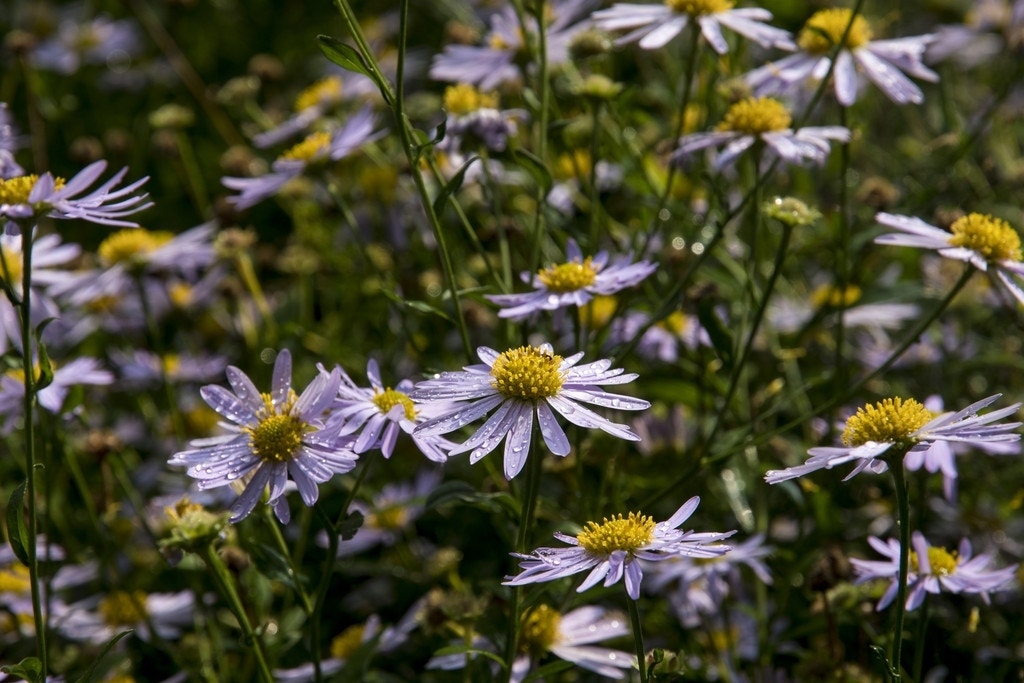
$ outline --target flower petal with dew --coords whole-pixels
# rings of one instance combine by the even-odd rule
[[[466,403],[419,424],[413,433],[426,435],[450,433],[491,413],[486,421],[469,439],[450,451],[449,456],[470,451],[470,462],[475,463],[492,451],[504,440],[504,473],[510,480],[522,470],[529,452],[535,416],[544,442],[552,453],[563,457],[570,452],[569,440],[555,417],[556,413],[577,426],[601,430],[622,439],[637,441],[638,437],[626,425],[613,422],[584,407],[584,403],[620,410],[642,410],[651,406],[648,401],[601,390],[600,385],[626,384],[638,376],[618,368],[612,369],[609,359],[577,366],[583,352],[564,358],[554,354],[551,345],[545,344],[538,347],[524,346],[501,353],[487,347],[479,347],[476,352],[483,362],[456,372],[444,372],[432,379],[417,383],[410,397],[417,402],[445,401]]]
[[[612,612],[596,606],[584,606],[562,614],[544,603],[525,611],[520,622],[519,646],[523,652],[514,661],[511,681],[518,683],[526,678],[534,661],[549,652],[580,667],[609,678],[622,679],[626,677],[626,672],[636,666],[635,656],[620,650],[591,645],[599,641],[628,635],[630,631],[624,615]]]
[[[174,454],[168,464],[186,466],[188,475],[199,480],[199,489],[208,489],[240,483],[245,487],[231,508],[234,523],[251,513],[265,488],[269,485],[269,501],[282,524],[289,522],[290,514],[284,492],[289,475],[294,481],[305,504],[312,507],[318,497],[318,484],[328,481],[333,475],[347,472],[354,468],[358,457],[350,448],[350,440],[324,428],[324,415],[335,397],[341,382],[340,371],[320,372],[299,396],[291,387],[291,355],[283,349],[275,360],[271,393],[261,393],[244,373],[234,366],[228,366],[227,375],[233,392],[217,385],[207,385],[199,392],[208,405],[233,424],[221,423],[230,433],[222,436],[192,441],[193,449]]]
[[[680,556],[711,558],[727,553],[731,547],[716,543],[736,533],[680,531],[678,527],[690,517],[699,504],[699,497],[693,497],[686,502],[666,521],[657,523],[649,516],[631,512],[628,517],[618,516],[600,523],[588,522],[576,537],[557,532],[553,535],[569,547],[541,547],[528,554],[513,553],[520,561],[521,574],[506,579],[502,584],[514,586],[555,580],[586,571],[590,572],[576,592],[582,592],[601,582],[607,587],[621,580],[625,582],[627,594],[634,600],[638,600],[643,571],[638,560],[661,561]]]
[[[781,470],[769,470],[765,476],[766,482],[773,484],[796,478],[821,469],[828,469],[850,462],[857,462],[856,468],[843,480],[847,480],[865,469],[878,473],[886,471],[888,465],[879,458],[893,447],[909,452],[927,450],[936,441],[958,442],[972,444],[986,444],[1019,441],[1020,435],[1012,432],[1021,426],[1021,422],[997,423],[1001,419],[1013,414],[1020,408],[1020,403],[982,415],[978,412],[1001,398],[1000,393],[976,402],[959,411],[944,413],[936,417],[923,405],[914,399],[889,398],[874,404],[864,406],[848,419],[842,437],[844,447],[816,447],[808,451],[811,456],[804,464]]]

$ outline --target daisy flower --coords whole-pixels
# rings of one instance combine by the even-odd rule
[[[525,272],[521,273],[521,280],[535,288],[532,292],[502,295],[489,295],[485,297],[500,307],[499,317],[518,320],[537,312],[555,310],[573,305],[583,306],[590,302],[595,295],[611,295],[623,289],[637,285],[656,270],[656,265],[647,261],[631,262],[629,257],[620,257],[609,263],[608,253],[602,250],[595,255],[584,258],[575,240],[570,238],[567,244],[567,261],[541,270],[535,275]]]
[[[489,151],[502,152],[507,148],[509,139],[517,135],[519,121],[527,118],[527,112],[521,109],[503,110],[498,109],[499,99],[497,94],[482,92],[469,83],[460,83],[446,88],[444,95],[444,108],[447,113],[447,119],[444,139],[438,144],[438,149],[445,152],[462,150],[464,141],[479,142]]]
[[[704,38],[718,54],[727,54],[728,44],[722,33],[723,26],[765,47],[777,47],[791,50],[796,49],[789,32],[763,23],[772,19],[772,13],[762,8],[734,9],[732,0],[667,0],[659,5],[616,4],[609,8],[593,13],[592,18],[598,27],[607,31],[634,29],[616,41],[617,45],[637,42],[641,48],[649,50],[661,48],[683,31],[692,21],[696,21]]]
[[[988,605],[990,593],[1006,588],[1014,581],[1017,565],[995,570],[987,569],[993,558],[988,552],[973,556],[970,540],[962,539],[957,550],[952,552],[942,547],[930,546],[923,534],[914,531],[911,541],[912,549],[909,560],[907,610],[914,610],[922,604],[927,593],[978,593]],[[857,575],[856,583],[860,584],[875,579],[886,579],[892,581],[877,605],[879,611],[891,604],[897,596],[900,558],[900,544],[895,538],[884,542],[876,537],[868,537],[870,546],[887,559],[880,561],[873,561],[850,558]]]
[[[271,173],[256,177],[223,177],[222,184],[229,189],[238,191],[238,194],[227,198],[239,210],[248,208],[278,193],[285,184],[298,177],[311,168],[344,158],[369,142],[379,137],[384,133],[372,131],[377,120],[370,107],[365,107],[334,132],[321,131],[313,133],[286,151],[273,162]]]
[[[378,363],[373,358],[367,362],[367,377],[371,384],[369,388],[359,387],[340,367],[341,383],[337,397],[334,401],[328,426],[343,435],[353,435],[352,449],[360,454],[379,448],[387,460],[392,456],[399,434],[403,432],[408,433],[419,450],[430,460],[440,463],[447,462],[447,451],[457,445],[439,435],[418,434],[414,431],[416,425],[437,414],[447,406],[443,404],[415,404],[409,396],[414,384],[405,378],[392,388],[385,386],[381,379]]]
[[[115,20],[105,14],[88,19],[82,16],[82,12],[72,8],[62,19],[55,34],[40,43],[31,54],[31,61],[35,67],[67,75],[74,74],[84,65],[112,66],[118,64],[127,64],[142,51],[142,42],[137,25],[129,19]]]
[[[274,128],[253,136],[253,144],[259,148],[266,148],[278,144],[308,128],[319,119],[336,109],[343,101],[343,81],[339,75],[332,75],[318,81],[302,91],[297,95],[294,105],[295,114]]]
[[[227,435],[192,441],[193,449],[175,453],[168,464],[188,467],[187,474],[199,480],[199,488],[205,490],[244,481],[244,490],[231,507],[233,523],[250,515],[266,486],[270,486],[269,501],[281,523],[289,523],[290,513],[284,493],[289,474],[294,481],[305,504],[312,507],[318,497],[318,484],[354,468],[358,456],[348,448],[350,440],[324,429],[323,417],[336,395],[341,382],[340,371],[321,372],[299,396],[291,387],[291,356],[287,349],[277,355],[274,367],[271,393],[261,393],[242,371],[231,365],[226,370],[233,392],[217,385],[207,385],[201,389],[201,395],[208,405],[233,424],[220,423],[231,432]]]
[[[128,171],[123,168],[88,194],[83,194],[95,183],[106,168],[106,161],[100,160],[89,165],[65,183],[46,172],[42,176],[28,175],[0,180],[0,220],[23,224],[44,216],[59,219],[79,219],[94,223],[135,228],[136,223],[121,219],[152,206],[146,193],[138,194],[137,190],[148,180],[148,176],[115,190]]]
[[[577,367],[582,351],[565,359],[555,354],[548,343],[539,347],[524,346],[501,353],[487,347],[479,347],[476,352],[483,363],[465,367],[462,371],[442,373],[434,378],[417,384],[410,396],[416,402],[445,401],[463,401],[470,402],[419,424],[414,433],[426,435],[450,433],[494,411],[477,432],[463,443],[450,451],[449,456],[470,451],[470,462],[475,463],[492,451],[505,439],[504,472],[508,479],[515,477],[524,466],[530,446],[535,414],[544,442],[553,454],[564,457],[571,451],[567,436],[555,417],[556,412],[572,423],[582,427],[600,429],[614,436],[631,441],[640,440],[626,425],[614,423],[581,405],[587,403],[620,410],[642,410],[651,406],[647,401],[604,391],[598,386],[628,383],[638,376],[618,368],[609,370],[612,361],[602,360]]]
[[[766,148],[769,153],[778,157],[788,164],[811,163],[821,165],[826,161],[832,141],[849,142],[851,132],[843,126],[804,127],[794,131],[791,127],[792,120],[789,110],[778,100],[766,97],[744,99],[730,106],[715,131],[689,134],[681,138],[672,158],[677,161],[698,151],[712,147],[725,147],[715,160],[714,165],[718,171],[731,164],[744,152],[756,145]]]
[[[1019,234],[1004,220],[985,214],[971,213],[956,220],[950,227],[950,232],[931,225],[918,218],[879,212],[875,217],[876,221],[900,232],[881,235],[875,239],[875,243],[891,245],[916,247],[935,250],[944,257],[969,263],[979,270],[989,273],[993,280],[1002,287],[1020,303],[1024,305],[1024,265]]]
[[[924,405],[913,399],[889,398],[861,408],[847,420],[842,436],[843,447],[816,447],[808,451],[811,456],[803,465],[767,472],[765,478],[768,483],[773,484],[799,477],[821,469],[828,469],[850,462],[857,462],[856,468],[843,480],[847,480],[867,468],[878,474],[887,470],[887,463],[880,457],[894,447],[903,453],[927,450],[937,441],[983,444],[1019,441],[1020,435],[1011,433],[1020,426],[1021,422],[995,423],[1019,410],[1020,403],[982,415],[978,412],[1001,398],[1000,393],[976,402],[957,412],[948,412],[935,416]]]
[[[799,52],[751,71],[743,77],[756,95],[791,91],[810,82],[821,81],[831,68],[831,54],[853,20],[844,43],[838,53],[832,73],[837,101],[846,108],[856,101],[864,76],[881,89],[896,104],[919,103],[923,101],[923,92],[906,74],[922,80],[933,82],[938,80],[938,75],[922,63],[923,53],[934,37],[927,35],[887,40],[872,40],[873,32],[866,19],[845,8],[819,10],[807,20],[797,39]]]
[[[104,644],[124,629],[133,629],[141,639],[148,641],[155,635],[163,640],[175,640],[181,635],[184,628],[193,624],[197,606],[194,594],[190,591],[174,593],[148,593],[138,590],[133,591],[113,590],[101,596],[95,596],[67,606],[67,611],[56,619],[55,627],[62,635],[73,640],[86,641],[95,644]]]
[[[527,611],[522,617],[518,642],[523,652],[513,660],[511,682],[519,683],[526,678],[534,661],[548,653],[605,677],[616,679],[626,678],[627,672],[636,666],[636,657],[624,651],[592,645],[599,641],[629,635],[630,629],[623,615],[595,606],[584,606],[562,614],[544,603]]]
[[[67,396],[72,387],[88,385],[102,386],[114,383],[114,375],[103,367],[97,359],[83,356],[58,365],[51,360],[53,375],[49,384],[38,390],[37,399],[40,406],[51,413],[60,414]],[[24,412],[24,372],[20,367],[0,375],[0,434],[5,434],[14,429]],[[41,375],[37,359],[34,365],[37,383]]]
[[[589,570],[589,574],[576,591],[582,592],[603,581],[605,588],[623,579],[630,599],[638,600],[643,571],[638,560],[661,561],[680,556],[714,558],[729,551],[731,547],[715,543],[735,533],[681,531],[677,528],[690,517],[701,500],[695,496],[682,505],[667,521],[657,523],[649,516],[631,512],[628,517],[605,518],[602,523],[588,522],[576,537],[557,532],[553,536],[570,547],[541,547],[528,554],[511,553],[520,560],[521,574],[506,579],[503,585],[515,586],[555,580]]]

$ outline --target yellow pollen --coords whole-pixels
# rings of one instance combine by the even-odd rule
[[[300,112],[322,103],[333,104],[340,102],[342,95],[342,82],[340,78],[334,77],[328,77],[317,82],[300,92],[296,98],[294,106],[296,112]]]
[[[371,528],[385,530],[396,530],[403,529],[408,524],[410,515],[408,509],[401,505],[398,505],[368,514],[366,522],[367,526]]]
[[[19,564],[13,565],[0,569],[0,595],[5,593],[12,594],[28,594],[31,590],[30,576],[28,568]]]
[[[503,395],[512,399],[535,400],[556,395],[561,388],[563,381],[563,376],[559,369],[562,360],[560,356],[550,354],[536,347],[524,346],[503,352],[495,361],[491,370],[492,386]]]
[[[598,555],[607,555],[617,550],[625,551],[631,553],[650,542],[656,524],[651,517],[630,511],[628,518],[624,518],[621,514],[611,519],[605,518],[601,524],[591,521],[587,523],[577,537],[580,546],[589,552]]]
[[[957,566],[957,558],[958,554],[955,550],[952,553],[941,547],[929,547],[927,551],[928,560],[931,570],[931,575],[938,577],[951,575],[955,573]],[[920,571],[918,561],[918,554],[912,550],[909,557],[909,568],[911,572],[917,573]]]
[[[920,403],[913,399],[904,400],[898,397],[884,399],[873,405],[867,405],[858,409],[857,413],[848,419],[842,436],[842,442],[848,446],[859,446],[869,442],[897,442],[906,440],[916,431],[933,419],[931,412]]]
[[[458,116],[469,114],[483,108],[494,109],[498,107],[498,96],[493,93],[483,93],[470,84],[466,83],[460,83],[455,85],[447,87],[444,93],[444,107],[448,113]]]
[[[840,41],[852,15],[852,10],[844,8],[819,10],[808,19],[798,37],[798,44],[805,52],[816,54],[828,53]],[[873,35],[870,25],[861,15],[856,15],[846,38],[845,47],[851,50],[858,48],[871,40]]]
[[[298,416],[291,414],[298,396],[290,389],[288,400],[282,406],[274,407],[270,394],[261,394],[264,405],[257,414],[258,421],[256,425],[242,428],[250,435],[249,444],[252,452],[265,461],[274,462],[287,462],[293,459],[301,445],[303,436],[309,429],[309,425]]]
[[[665,4],[674,12],[686,14],[692,17],[696,17],[723,12],[732,8],[734,4],[731,0],[665,0]]]
[[[789,112],[782,103],[772,98],[763,97],[761,98],[747,98],[732,105],[726,113],[722,121],[716,128],[720,131],[729,131],[753,135],[789,129],[792,120]]]
[[[101,262],[104,266],[109,267],[119,263],[131,262],[154,251],[169,242],[174,237],[173,233],[166,231],[150,231],[140,228],[130,228],[115,232],[106,238],[100,245],[97,252]]]
[[[569,262],[557,265],[553,265],[538,272],[538,276],[540,280],[547,289],[553,292],[562,293],[573,292],[593,284],[596,278],[597,272],[592,265],[592,258],[588,257],[582,262]]]
[[[184,308],[193,302],[193,291],[191,286],[186,283],[181,282],[172,284],[168,288],[168,294],[171,304],[177,308]]]
[[[100,600],[97,610],[107,625],[115,626],[136,624],[145,620],[146,616],[146,594],[141,591],[132,591],[131,593],[123,591],[114,591]]]
[[[834,308],[847,307],[851,306],[857,302],[861,297],[862,289],[854,285],[847,285],[845,289],[841,290],[832,285],[825,284],[819,287],[811,294],[811,301],[814,306],[820,308],[826,306]]]
[[[576,150],[574,152],[560,155],[556,160],[552,170],[553,175],[558,179],[566,179],[585,178],[590,174],[592,163],[591,157],[588,151],[584,150]]]
[[[680,311],[674,312],[658,323],[658,325],[672,333],[678,337],[682,337],[683,334],[690,325],[690,321],[688,317]]]
[[[584,308],[583,318],[591,329],[599,329],[605,327],[611,319],[617,307],[617,301],[614,296],[602,295],[598,295],[593,298]]]
[[[559,639],[559,628],[561,620],[561,614],[547,605],[541,605],[526,612],[522,616],[520,630],[520,648],[522,652],[531,653],[538,656],[549,650]]]
[[[0,204],[22,204],[28,202],[28,197],[39,176],[34,175],[21,176],[8,179],[0,179]]]
[[[14,285],[20,285],[23,273],[23,255],[20,250],[16,251],[5,247],[0,247],[0,277],[0,281],[6,281]]]
[[[311,134],[301,142],[293,146],[280,155],[279,160],[297,160],[304,161],[308,163],[323,157],[329,148],[330,144],[331,136],[328,132],[322,131]]]
[[[331,657],[336,659],[347,660],[359,648],[362,643],[365,626],[361,624],[348,627],[331,641],[330,650]]]
[[[412,421],[416,416],[416,411],[413,402],[405,393],[386,387],[384,391],[377,391],[371,400],[382,414],[388,414],[395,405],[399,405],[403,406],[405,419]]]
[[[1022,261],[1021,238],[1007,221],[988,215],[977,213],[971,213],[955,221],[951,227],[953,235],[949,240],[950,245],[970,249],[984,256],[986,260],[996,262],[1005,260]]]

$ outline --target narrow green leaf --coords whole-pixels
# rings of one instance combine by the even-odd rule
[[[723,323],[714,309],[715,302],[713,297],[705,297],[698,302],[698,320],[707,332],[713,347],[722,361],[725,369],[731,369],[733,361],[733,336],[731,332]]]
[[[34,384],[34,389],[37,393],[52,383],[54,376],[52,364],[45,345],[42,341],[41,336],[44,326],[53,320],[52,318],[46,321],[37,328],[36,332],[37,342],[36,341],[39,370],[39,375]]]
[[[6,517],[8,540],[14,554],[24,565],[28,566],[29,560],[28,543],[35,540],[28,538],[28,531],[25,523],[24,508],[24,499],[27,481],[17,486],[9,499]]]
[[[465,645],[454,645],[442,648],[434,652],[433,656],[436,657],[440,656],[457,655],[483,656],[496,662],[504,669],[506,665],[503,659],[495,653]]]
[[[524,168],[534,179],[544,192],[546,194],[550,191],[553,185],[553,181],[551,173],[541,159],[532,153],[525,150],[516,149],[512,151],[512,156],[515,162]]]
[[[103,649],[86,672],[81,677],[76,680],[76,683],[91,683],[96,672],[97,667],[101,661],[119,641],[134,631],[132,629],[128,629],[117,634],[107,642]]]
[[[381,292],[392,301],[402,306],[419,312],[437,316],[450,323],[454,324],[454,320],[446,313],[442,310],[427,303],[422,301],[401,299],[397,294],[382,288]]]
[[[390,86],[379,72],[377,72],[355,48],[333,37],[321,34],[317,36],[318,45],[321,51],[329,60],[346,70],[367,76],[376,84],[387,105],[392,105],[392,99],[390,93]]]
[[[433,209],[435,214],[440,214],[449,199],[462,185],[464,181],[465,175],[470,165],[480,158],[476,156],[473,156],[465,162],[445,185],[433,202]]]

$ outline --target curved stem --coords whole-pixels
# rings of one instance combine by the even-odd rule
[[[902,680],[900,663],[902,651],[903,630],[905,613],[910,549],[909,514],[909,497],[903,467],[904,450],[887,460],[893,477],[897,501],[900,542],[900,552],[898,582],[898,590],[895,602],[896,612],[890,665],[891,669],[891,680],[898,683]]]
[[[635,600],[634,600],[627,595],[627,602],[631,623],[635,650],[638,662],[639,676],[640,683],[647,683],[648,679],[646,669],[646,653],[643,640],[642,627],[638,608]]]

